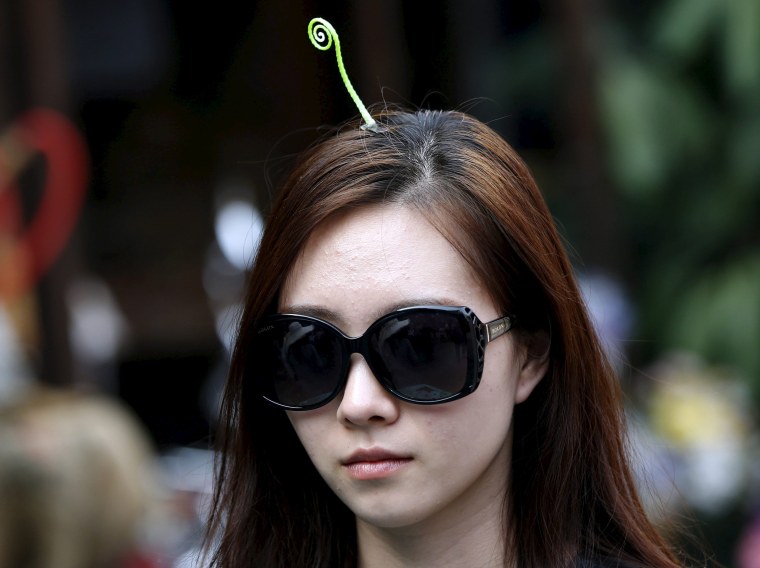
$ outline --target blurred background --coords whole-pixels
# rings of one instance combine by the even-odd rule
[[[385,102],[413,107],[466,110],[499,131],[523,156],[539,181],[570,251],[590,309],[623,381],[631,426],[631,442],[649,512],[666,528],[679,523],[692,538],[673,535],[684,551],[737,568],[760,567],[760,3],[755,0],[579,0],[295,1],[191,3],[179,0],[0,0],[0,568],[190,566],[201,534],[213,458],[209,446],[246,272],[280,176],[300,151],[328,127],[357,114],[336,70],[334,53],[314,50],[305,34],[309,19],[321,15],[337,27],[349,76],[366,104]]]

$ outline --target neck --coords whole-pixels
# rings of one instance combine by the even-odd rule
[[[357,521],[357,531],[360,568],[418,568],[434,566],[442,568],[466,566],[470,568],[504,568],[509,565],[505,557],[505,538],[507,531],[503,507],[504,491],[474,510],[460,511],[455,520],[440,519],[409,527],[397,528],[381,528]]]

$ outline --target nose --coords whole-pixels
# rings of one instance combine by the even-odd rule
[[[339,421],[345,424],[361,427],[372,425],[391,424],[398,419],[401,401],[385,390],[375,377],[364,358],[357,354],[353,354],[347,382],[338,408],[337,415]]]

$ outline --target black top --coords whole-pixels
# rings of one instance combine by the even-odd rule
[[[591,558],[587,557],[579,557],[576,561],[575,568],[646,568],[645,566],[637,563],[632,563],[628,561],[620,559],[608,557],[595,557]]]

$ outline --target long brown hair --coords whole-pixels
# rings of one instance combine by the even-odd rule
[[[549,370],[527,401],[516,407],[510,485],[505,511],[507,555],[523,567],[569,566],[577,558],[610,557],[636,566],[671,567],[679,565],[643,512],[628,463],[618,383],[590,323],[569,262],[546,205],[526,165],[498,134],[472,117],[458,112],[386,112],[375,116],[385,129],[379,133],[365,132],[351,125],[306,151],[282,186],[267,224],[253,268],[223,403],[221,444],[210,532],[216,566],[316,567],[353,566],[356,562],[355,517],[330,491],[311,464],[283,412],[266,406],[254,390],[257,366],[247,350],[257,319],[275,308],[283,282],[314,228],[336,212],[373,203],[401,203],[421,210],[469,262],[503,312],[516,315],[521,339],[537,350],[548,348]]]

